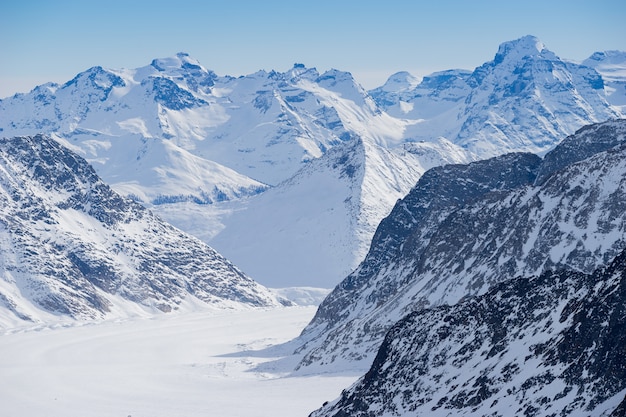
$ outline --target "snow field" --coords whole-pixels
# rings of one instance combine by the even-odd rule
[[[288,376],[289,370],[267,363],[293,352],[288,348],[276,346],[295,337],[312,317],[317,308],[311,306],[256,310],[223,312],[207,311],[166,315],[126,321],[112,321],[72,327],[52,327],[28,329],[0,336],[0,414],[8,416],[95,416],[119,417],[200,416],[244,417],[265,416],[306,416],[325,401],[335,399],[344,388],[353,383],[359,375],[331,374],[304,377]],[[255,370],[256,366],[265,362],[264,371]]]

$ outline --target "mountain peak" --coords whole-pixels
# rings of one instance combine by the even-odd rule
[[[538,56],[547,51],[544,44],[536,36],[528,35],[518,39],[502,43],[499,48],[494,60],[496,64],[503,62],[507,58],[515,60],[518,60],[525,57]]]
[[[626,52],[617,50],[608,50],[606,51],[599,51],[592,54],[587,60],[583,61],[583,64],[590,66],[594,62],[598,62],[614,64],[617,63],[621,64],[626,62]]]
[[[382,90],[386,92],[398,92],[402,91],[411,90],[415,88],[419,84],[420,80],[419,78],[414,76],[406,71],[402,71],[391,75],[382,87]]]
[[[599,51],[594,53],[588,58],[583,61],[582,65],[595,69],[601,75],[605,82],[617,84],[610,85],[611,89],[617,92],[621,91],[625,91],[623,86],[626,82],[624,78],[626,74],[626,51],[611,50]],[[616,101],[612,100],[612,104],[618,105],[622,105],[626,104],[626,100],[623,98]]]
[[[206,72],[206,71],[195,58],[191,57],[188,53],[182,52],[178,52],[175,56],[171,57],[161,58],[155,59],[151,62],[151,66],[160,71],[176,70],[181,68],[190,69],[197,69]]]

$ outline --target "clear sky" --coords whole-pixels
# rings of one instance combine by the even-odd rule
[[[528,0],[524,1],[416,0],[292,0],[288,1],[268,0],[202,0],[122,0],[0,0],[0,98],[31,90],[34,86],[50,81],[63,83],[96,64],[108,68],[135,68],[147,65],[154,59],[186,51],[204,66],[220,75],[246,75],[261,69],[286,71],[296,62],[323,71],[333,68],[350,72],[366,89],[382,85],[388,76],[398,71],[408,71],[419,77],[440,70],[456,68],[472,69],[493,58],[500,43],[527,35],[535,35],[551,50],[562,58],[581,60],[598,50],[626,50],[626,0]]]

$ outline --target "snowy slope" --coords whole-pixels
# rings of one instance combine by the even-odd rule
[[[220,106],[211,106],[203,93],[215,76],[195,64],[193,60],[184,54],[179,54],[175,59],[153,61],[152,65],[134,70],[113,71],[95,67],[77,75],[74,79],[60,86],[51,84],[38,87],[28,94],[19,94],[1,102],[0,123],[5,136],[44,133],[55,133],[94,165],[99,175],[113,186],[120,185],[119,191],[130,194],[144,203],[157,203],[186,200],[208,203],[258,193],[268,186],[204,157],[195,147],[206,137],[206,132],[225,122],[228,117]]]
[[[626,52],[620,51],[605,51],[594,53],[587,59],[582,62],[582,64],[595,69],[602,77],[604,81],[604,87],[608,102],[620,109],[622,114],[626,113]]]
[[[544,161],[532,154],[510,154],[466,165],[451,165],[432,169],[423,175],[413,190],[395,206],[390,215],[380,223],[365,261],[334,289],[321,305],[315,317],[300,338],[301,367],[333,366],[341,367],[344,361],[363,363],[371,358],[388,328],[407,313],[430,306],[455,303],[467,296],[485,293],[491,285],[508,278],[535,275],[547,270],[565,267],[589,273],[608,262],[626,247],[626,222],[624,206],[626,185],[626,121],[620,120],[585,128],[559,145]],[[604,151],[597,147],[593,156],[587,155],[594,137],[599,144],[616,147]],[[544,180],[535,183],[538,172],[544,172]],[[583,149],[577,159],[572,153],[579,148]],[[554,161],[568,161],[565,167]]]
[[[599,269],[588,275],[570,271],[548,272],[534,278],[509,280],[497,285],[485,295],[468,299],[453,306],[443,306],[410,314],[389,331],[369,371],[339,398],[316,412],[311,416],[392,416],[415,415],[444,416],[456,415],[487,416],[622,416],[626,405],[626,252],[622,252],[604,269]]]
[[[18,94],[1,102],[0,127],[4,135],[47,133],[55,133],[78,147],[106,181],[113,185],[132,183],[144,192],[135,193],[146,203],[162,203],[155,194],[155,175],[171,197],[180,199],[179,194],[210,203],[201,193],[210,195],[214,188],[222,191],[226,200],[245,194],[249,195],[263,190],[263,184],[274,185],[289,178],[307,161],[321,156],[326,150],[366,130],[382,142],[395,138],[400,141],[404,123],[380,112],[373,102],[348,73],[333,71],[322,74],[298,64],[285,73],[259,71],[243,78],[219,77],[182,52],[174,57],[154,60],[151,65],[133,70],[110,70],[95,66],[63,85],[50,84],[38,87],[28,94]],[[346,116],[354,126],[344,127]],[[207,169],[213,171],[207,178],[203,174]]]
[[[184,304],[205,303],[219,309],[280,306],[280,302],[271,292],[250,279],[219,254],[200,241],[165,223],[142,206],[115,193],[100,179],[86,161],[48,137],[41,136],[0,139],[0,325],[10,327],[18,321],[53,321],[67,319],[98,319],[131,315],[140,310],[166,312],[180,308]]]
[[[430,166],[446,163],[467,161],[463,152],[453,153],[444,143],[408,146],[403,155],[380,146],[367,139],[357,139],[335,147],[318,159],[310,162],[289,180],[262,194],[245,200],[232,210],[232,214],[221,219],[224,229],[208,242],[256,279],[271,287],[305,286],[314,283],[319,287],[331,288],[356,267],[366,254],[373,234],[379,221]]]
[[[0,337],[0,374],[0,401],[3,416],[20,416],[109,417],[113,416],[190,417],[212,416],[229,417],[282,417],[305,416],[327,400],[336,397],[342,388],[357,380],[355,375],[327,375],[301,378],[288,376],[285,369],[268,369],[258,373],[252,368],[269,360],[289,353],[279,348],[265,355],[261,350],[293,338],[314,313],[314,307],[299,307],[234,311],[209,311],[204,307],[190,313],[180,312],[141,319],[108,321],[97,325],[69,326],[38,326],[16,329]]]

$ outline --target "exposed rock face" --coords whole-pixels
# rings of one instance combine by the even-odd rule
[[[280,303],[269,291],[251,280],[218,253],[198,240],[165,223],[142,206],[115,193],[101,180],[86,161],[47,136],[0,138],[0,301],[17,319],[36,320],[46,312],[78,318],[100,318],[119,308],[118,298],[163,311],[175,310],[185,298],[193,297],[221,308],[253,306],[274,306]]]
[[[317,411],[311,416],[387,416],[416,415],[447,416],[452,415],[497,416],[521,415],[528,416],[623,415],[626,390],[626,252],[622,252],[606,267],[587,274],[572,271],[548,272],[533,278],[517,278],[500,283],[484,295],[468,299],[453,306],[443,306],[412,313],[392,327],[385,338],[369,372],[337,400]]]

